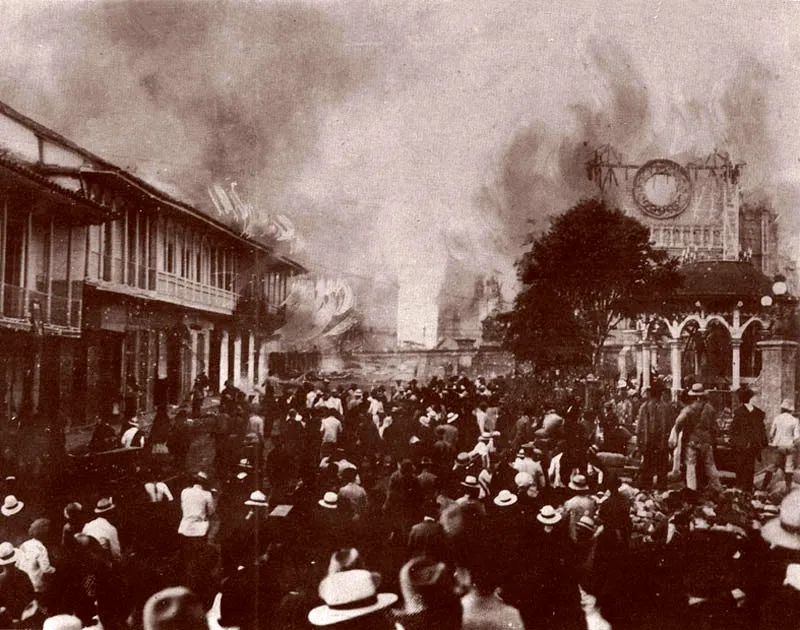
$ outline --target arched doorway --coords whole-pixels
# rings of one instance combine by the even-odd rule
[[[756,320],[749,324],[742,335],[740,355],[740,373],[743,378],[757,378],[761,372],[762,362],[761,350],[757,347],[757,342],[761,339],[764,333],[764,327],[760,321]]]

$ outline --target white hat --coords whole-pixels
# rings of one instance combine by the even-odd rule
[[[329,509],[336,509],[338,504],[338,495],[333,492],[326,492],[323,497],[323,498],[318,501],[318,504],[322,507]]]
[[[256,490],[250,494],[249,499],[245,501],[245,505],[265,507],[268,506],[268,501],[266,496],[261,490]]]
[[[47,618],[43,623],[42,630],[82,630],[83,624],[79,618],[73,615],[65,614],[60,614]]]
[[[24,503],[20,501],[13,495],[7,495],[4,500],[1,508],[0,506],[0,511],[3,515],[7,516],[11,516],[21,511],[24,507]]]
[[[391,606],[397,601],[398,597],[395,593],[378,593],[374,575],[367,570],[355,569],[335,573],[323,579],[319,587],[319,595],[326,604],[313,608],[308,615],[308,619],[311,624],[317,626],[327,626],[340,623],[364,616]]]
[[[694,383],[691,387],[690,391],[688,393],[689,396],[697,397],[705,395],[706,393],[705,389],[702,383]]]
[[[459,415],[458,413],[453,412],[449,412],[446,417],[446,421],[447,423],[451,423],[458,419]]]
[[[113,498],[102,498],[98,500],[96,506],[94,510],[95,513],[103,513],[111,510],[115,508],[115,506],[113,502]]]
[[[761,534],[764,539],[773,546],[794,550],[800,550],[800,490],[793,490],[781,501],[779,516],[765,523],[761,528]]]
[[[545,505],[540,510],[537,516],[537,520],[542,523],[548,525],[553,525],[559,522],[562,518],[561,514],[550,505]]]
[[[0,543],[0,565],[6,565],[13,564],[16,560],[16,550],[13,545],[9,542]]]
[[[569,481],[568,487],[573,490],[579,492],[588,492],[590,489],[587,478],[581,474],[577,474]]]
[[[518,501],[518,497],[507,489],[503,489],[494,499],[493,501],[495,505],[503,507],[510,506],[514,504]]]
[[[780,408],[786,410],[790,412],[794,412],[795,410],[794,404],[791,400],[787,398],[788,399],[783,399],[780,404]]]

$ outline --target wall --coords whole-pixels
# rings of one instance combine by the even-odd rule
[[[514,366],[513,356],[509,353],[494,349],[403,351],[390,352],[354,353],[346,357],[328,356],[323,357],[320,366],[322,372],[346,372],[356,381],[360,380],[372,383],[379,383],[415,379],[421,382],[426,382],[435,376],[444,377],[460,374],[473,378],[481,375],[488,378],[512,373]]]

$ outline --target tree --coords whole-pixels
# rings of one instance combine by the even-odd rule
[[[531,248],[517,262],[518,275],[523,287],[516,298],[512,311],[498,317],[491,325],[505,329],[504,342],[518,360],[529,361],[537,368],[579,366],[597,369],[604,343],[612,329],[625,318],[633,318],[644,313],[670,315],[670,297],[682,282],[677,269],[678,261],[652,246],[648,228],[635,219],[607,206],[603,200],[585,199],[554,219],[549,230],[537,238],[529,237]]]

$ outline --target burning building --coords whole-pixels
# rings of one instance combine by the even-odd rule
[[[779,254],[776,217],[769,207],[744,203],[741,182],[745,164],[733,162],[728,155],[717,151],[703,159],[683,162],[658,157],[637,165],[626,161],[608,145],[596,151],[587,165],[587,175],[608,202],[649,227],[652,243],[680,260],[684,283],[675,298],[684,314],[680,319],[670,321],[646,317],[618,328],[607,342],[604,370],[646,387],[655,373],[669,377],[675,393],[690,379],[702,381],[720,390],[735,390],[744,383],[760,383],[767,406],[777,395],[761,377],[764,345],[761,340],[770,318],[762,299],[770,294],[773,275],[783,270]]]

